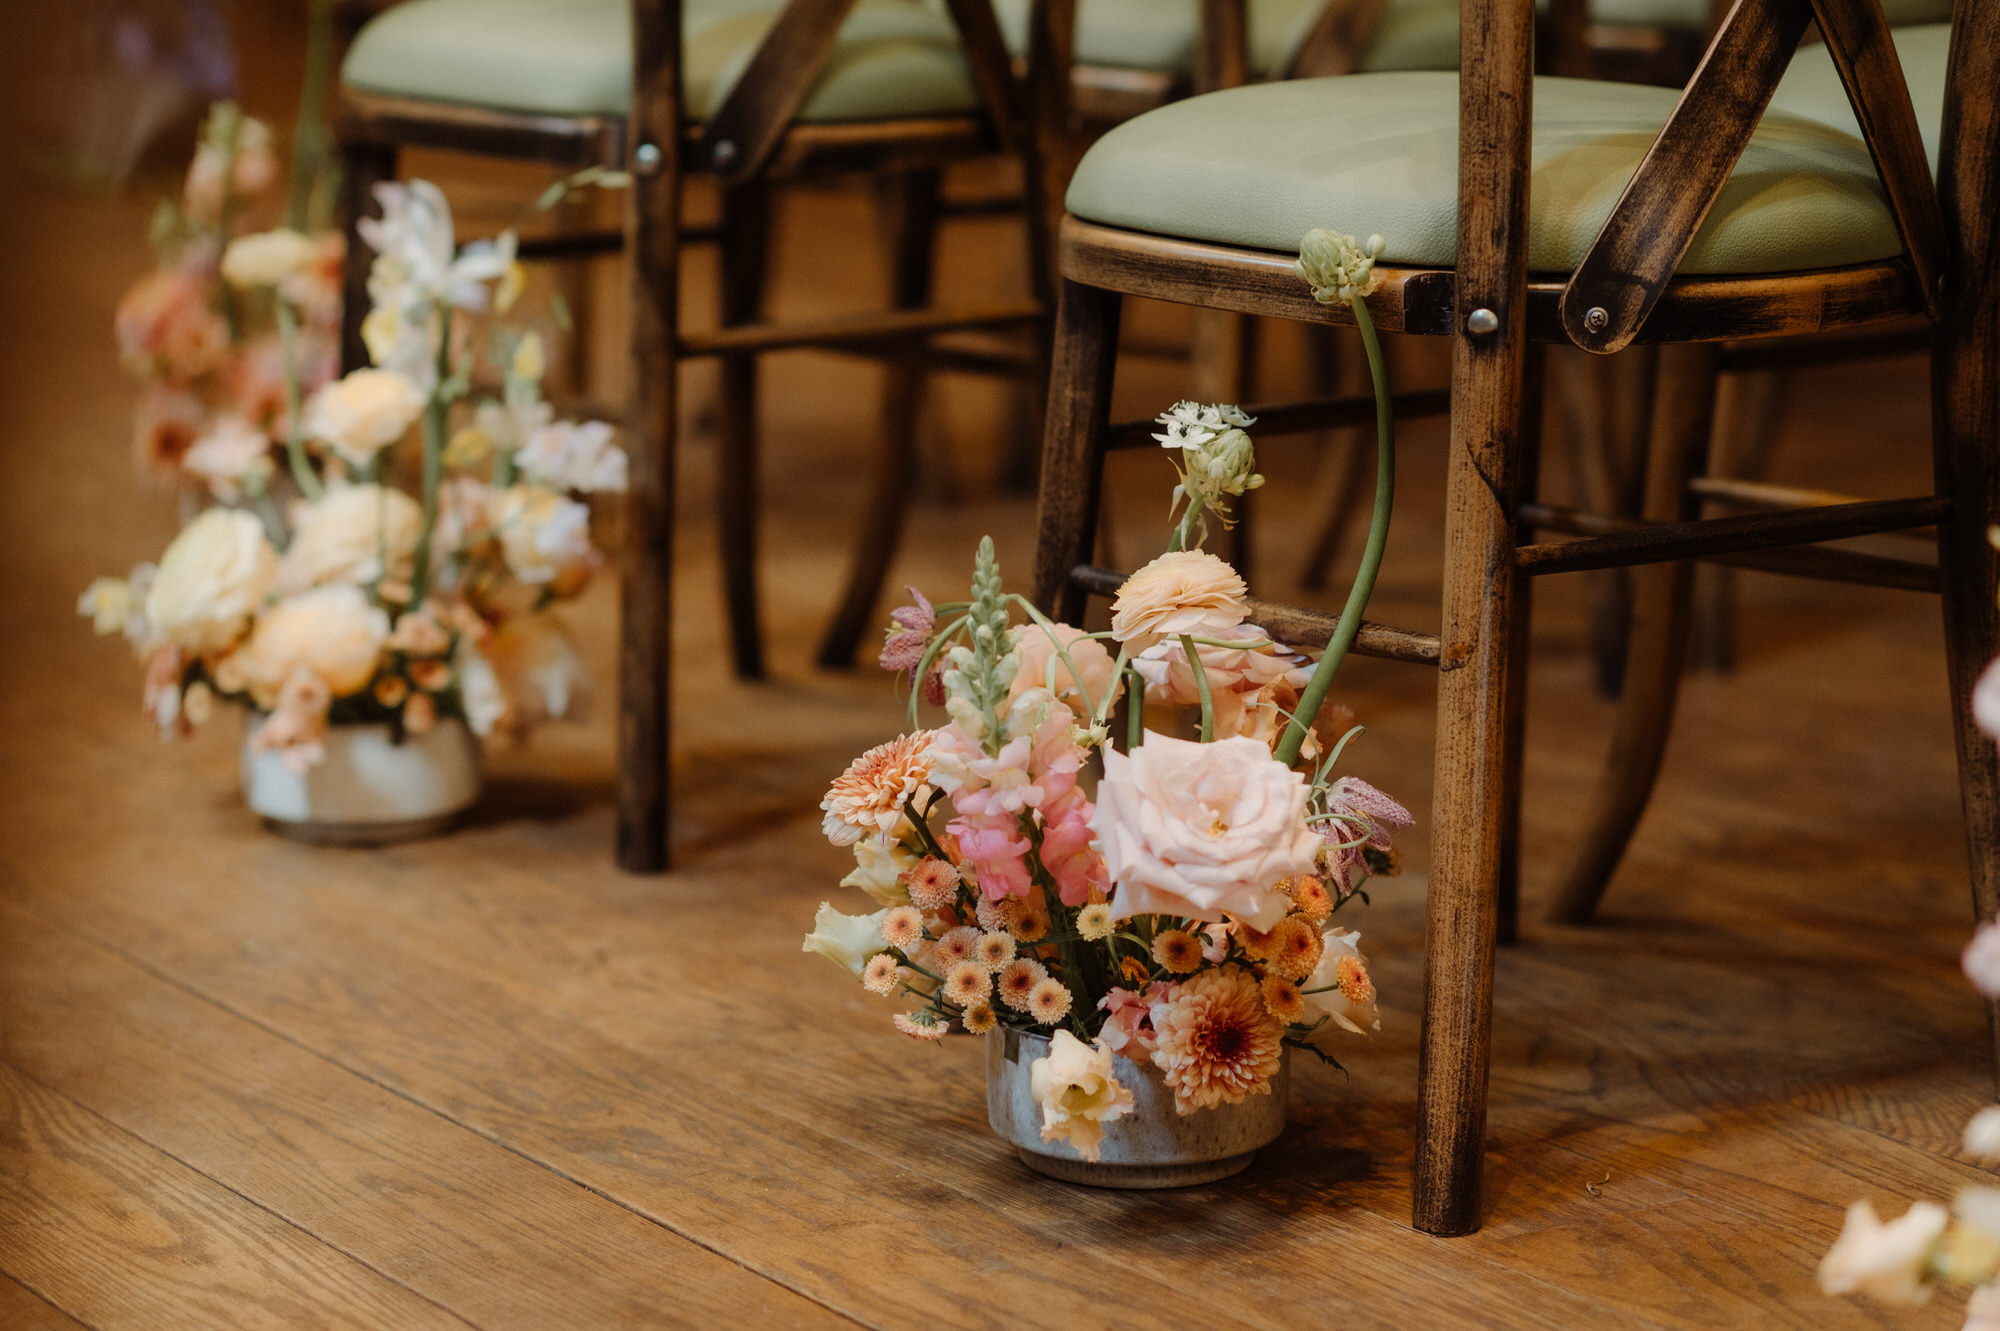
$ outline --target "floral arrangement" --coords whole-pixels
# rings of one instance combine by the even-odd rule
[[[558,421],[540,389],[547,358],[539,332],[509,320],[526,285],[512,233],[458,248],[444,195],[427,181],[377,186],[383,216],[361,226],[374,253],[364,334],[373,364],[337,378],[341,239],[295,224],[314,190],[294,185],[291,224],[253,230],[261,199],[278,176],[267,129],[225,105],[210,115],[180,205],[164,208],[155,230],[162,261],[120,304],[116,328],[126,361],[143,377],[139,451],[149,469],[199,489],[206,507],[184,526],[157,562],[91,584],[79,606],[101,634],[124,634],[145,664],[144,707],[166,735],[184,733],[230,701],[257,714],[249,743],[300,772],[321,760],[328,725],[379,721],[412,735],[457,717],[483,737],[578,713],[584,686],[580,662],[550,605],[580,592],[603,559],[591,540],[588,493],[623,490],[627,462],[607,424]],[[596,170],[562,181],[537,204],[546,208],[572,187],[621,182]],[[407,489],[390,479],[409,453],[416,474]]]
[[[1412,821],[1402,806],[1363,780],[1333,771],[1355,727],[1328,744],[1315,728],[1332,678],[1358,627],[1386,538],[1393,452],[1386,406],[1381,414],[1382,469],[1367,554],[1339,625],[1320,660],[1279,645],[1251,622],[1244,581],[1225,561],[1201,549],[1211,519],[1227,525],[1231,500],[1258,486],[1249,418],[1235,407],[1182,402],[1160,416],[1156,440],[1178,459],[1169,548],[1119,588],[1106,633],[1053,622],[1023,597],[1004,591],[990,538],[979,545],[969,599],[933,605],[921,595],[894,614],[880,663],[908,680],[912,730],[860,755],[822,801],[824,834],[856,857],[844,884],[867,892],[879,909],[851,916],[823,903],[803,946],[847,968],[871,993],[907,1001],[893,1025],[920,1042],[1008,1027],[1049,1036],[1049,1050],[1030,1070],[1044,1141],[1067,1140],[1084,1159],[1097,1160],[1106,1124],[1132,1111],[1133,1093],[1117,1079],[1114,1055],[1157,1070],[1181,1115],[1270,1093],[1286,1045],[1320,1054],[1331,1037],[1379,1028],[1376,991],[1356,932],[1331,922],[1373,876],[1394,871],[1393,832]],[[1372,257],[1349,241],[1343,253],[1357,274],[1347,294],[1358,307]],[[919,727],[922,704],[943,708],[942,724]],[[1182,718],[1193,738],[1170,733]]]

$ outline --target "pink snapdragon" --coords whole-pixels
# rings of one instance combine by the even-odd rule
[[[1020,834],[1017,817],[1006,814],[982,814],[959,817],[948,824],[947,830],[956,839],[959,855],[975,872],[981,891],[988,900],[999,901],[1009,896],[1027,897],[1033,886],[1026,857],[1033,848],[1032,842]]]

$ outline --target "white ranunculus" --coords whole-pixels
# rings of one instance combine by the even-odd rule
[[[847,916],[833,909],[830,904],[823,902],[816,913],[813,932],[805,936],[801,951],[817,953],[859,976],[868,958],[886,947],[882,932],[882,924],[888,912],[888,907],[867,916]]]
[[[303,671],[322,681],[334,698],[348,696],[365,689],[376,674],[390,626],[387,614],[355,586],[338,584],[314,588],[281,601],[260,616],[247,644],[233,656],[254,701],[266,710],[276,704],[280,690],[295,672]]]
[[[449,204],[441,190],[428,181],[378,183],[373,190],[381,210],[380,219],[364,219],[358,224],[361,237],[378,253],[369,278],[369,296],[377,306],[427,305],[441,300],[471,310],[483,309],[487,302],[486,283],[503,275],[515,260],[516,238],[511,230],[490,241],[478,241],[457,249]]]
[[[1320,963],[1301,987],[1309,1011],[1316,1011],[1331,1019],[1331,1024],[1356,1035],[1380,1030],[1380,1016],[1375,989],[1367,968],[1367,960],[1358,948],[1359,932],[1337,927],[1325,929]]]
[[[179,533],[163,555],[145,602],[145,617],[153,633],[195,656],[224,650],[239,639],[275,581],[278,559],[258,519],[250,513],[215,507],[204,512]]]
[[[303,268],[315,258],[315,242],[296,230],[282,228],[239,237],[229,244],[222,257],[219,270],[225,280],[240,288],[275,286]]]
[[[384,448],[400,440],[426,407],[425,395],[403,375],[384,369],[364,367],[318,389],[306,406],[303,423],[306,436],[323,442],[354,467],[367,467]]]
[[[1320,839],[1305,822],[1309,787],[1302,776],[1273,758],[1268,746],[1241,736],[1205,744],[1149,733],[1129,755],[1109,751],[1090,826],[1097,836],[1116,892],[1112,904],[1115,917],[1166,914],[1208,921],[1234,918],[1262,932],[1269,929],[1290,910],[1290,901],[1276,886],[1284,878],[1312,873]]]
[[[579,565],[587,566],[594,556],[588,533],[589,507],[541,485],[511,486],[493,493],[489,502],[489,520],[510,570],[524,583],[549,583]]]
[[[532,433],[515,458],[518,466],[531,478],[559,489],[583,492],[623,492],[627,487],[627,455],[612,442],[616,431],[607,422],[564,422],[543,425]]]
[[[372,484],[330,489],[322,498],[294,509],[294,534],[281,564],[281,581],[287,590],[296,591],[327,583],[370,584],[386,578],[406,582],[414,571],[414,557],[422,525],[422,509],[416,501],[399,490]]]
[[[1087,1046],[1067,1030],[1057,1030],[1049,1041],[1049,1052],[1030,1065],[1030,1088],[1042,1111],[1041,1137],[1044,1143],[1066,1139],[1084,1160],[1098,1160],[1105,1124],[1134,1111],[1134,1094],[1115,1080],[1112,1052],[1100,1041]]]
[[[1946,1209],[1928,1202],[1915,1202],[1903,1217],[1884,1224],[1868,1201],[1857,1201],[1849,1206],[1843,1231],[1821,1262],[1816,1276],[1823,1292],[1833,1295],[1859,1293],[1886,1303],[1920,1304],[1928,1300],[1932,1288],[1924,1282],[1924,1273],[1950,1218]]]
[[[457,666],[461,706],[468,726],[477,735],[483,738],[491,734],[508,715],[508,702],[492,664],[480,651],[468,645],[460,650]]]
[[[865,837],[851,845],[857,865],[839,884],[864,891],[881,906],[889,907],[910,904],[908,888],[898,880],[901,874],[916,866],[921,858],[899,841],[883,841],[873,837]]]

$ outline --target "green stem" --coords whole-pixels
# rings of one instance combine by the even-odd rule
[[[1386,545],[1394,492],[1394,423],[1388,381],[1377,334],[1362,297],[1356,296],[1350,299],[1367,356],[1377,408],[1378,444],[1377,485],[1369,533],[1350,594],[1325,651],[1273,756],[1288,766],[1297,760],[1312,721],[1324,702],[1337,671],[1357,635],[1363,613],[1374,588]]]
[[[296,317],[288,303],[279,297],[275,304],[276,318],[280,332],[285,371],[285,396],[287,416],[287,453],[290,470],[303,495],[309,499],[318,499],[323,493],[323,488],[306,455],[302,405],[302,379],[298,353],[298,330]]]
[[[1140,747],[1143,741],[1145,680],[1135,667],[1127,666],[1126,671],[1128,676],[1126,694],[1128,710],[1127,719],[1128,753]]]
[[[1205,669],[1191,635],[1183,634],[1179,638],[1193,676],[1200,703],[1201,713],[1200,742],[1205,743],[1212,742],[1214,729],[1214,707],[1211,688]]]
[[[308,227],[311,200],[325,153],[324,111],[333,49],[334,7],[332,0],[311,0],[307,50],[298,115],[294,126],[292,173],[286,225],[303,233]]]
[[[428,590],[432,543],[438,516],[447,408],[444,386],[450,372],[449,355],[453,310],[448,303],[440,302],[437,359],[437,382],[423,417],[422,517],[415,552],[409,605],[412,609],[422,605]]]

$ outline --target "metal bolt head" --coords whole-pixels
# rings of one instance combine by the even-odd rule
[[[738,156],[738,147],[732,140],[719,140],[711,148],[711,159],[714,165],[719,168],[727,167]]]
[[[634,165],[641,174],[650,174],[658,170],[661,164],[663,155],[659,146],[651,142],[638,145],[634,152]]]
[[[1610,319],[1608,312],[1602,307],[1591,307],[1584,313],[1583,322],[1584,326],[1589,332],[1596,333],[1601,332],[1608,326]]]
[[[1472,310],[1466,321],[1466,329],[1470,334],[1482,336],[1489,335],[1499,330],[1500,322],[1496,313],[1489,308],[1482,307]]]

